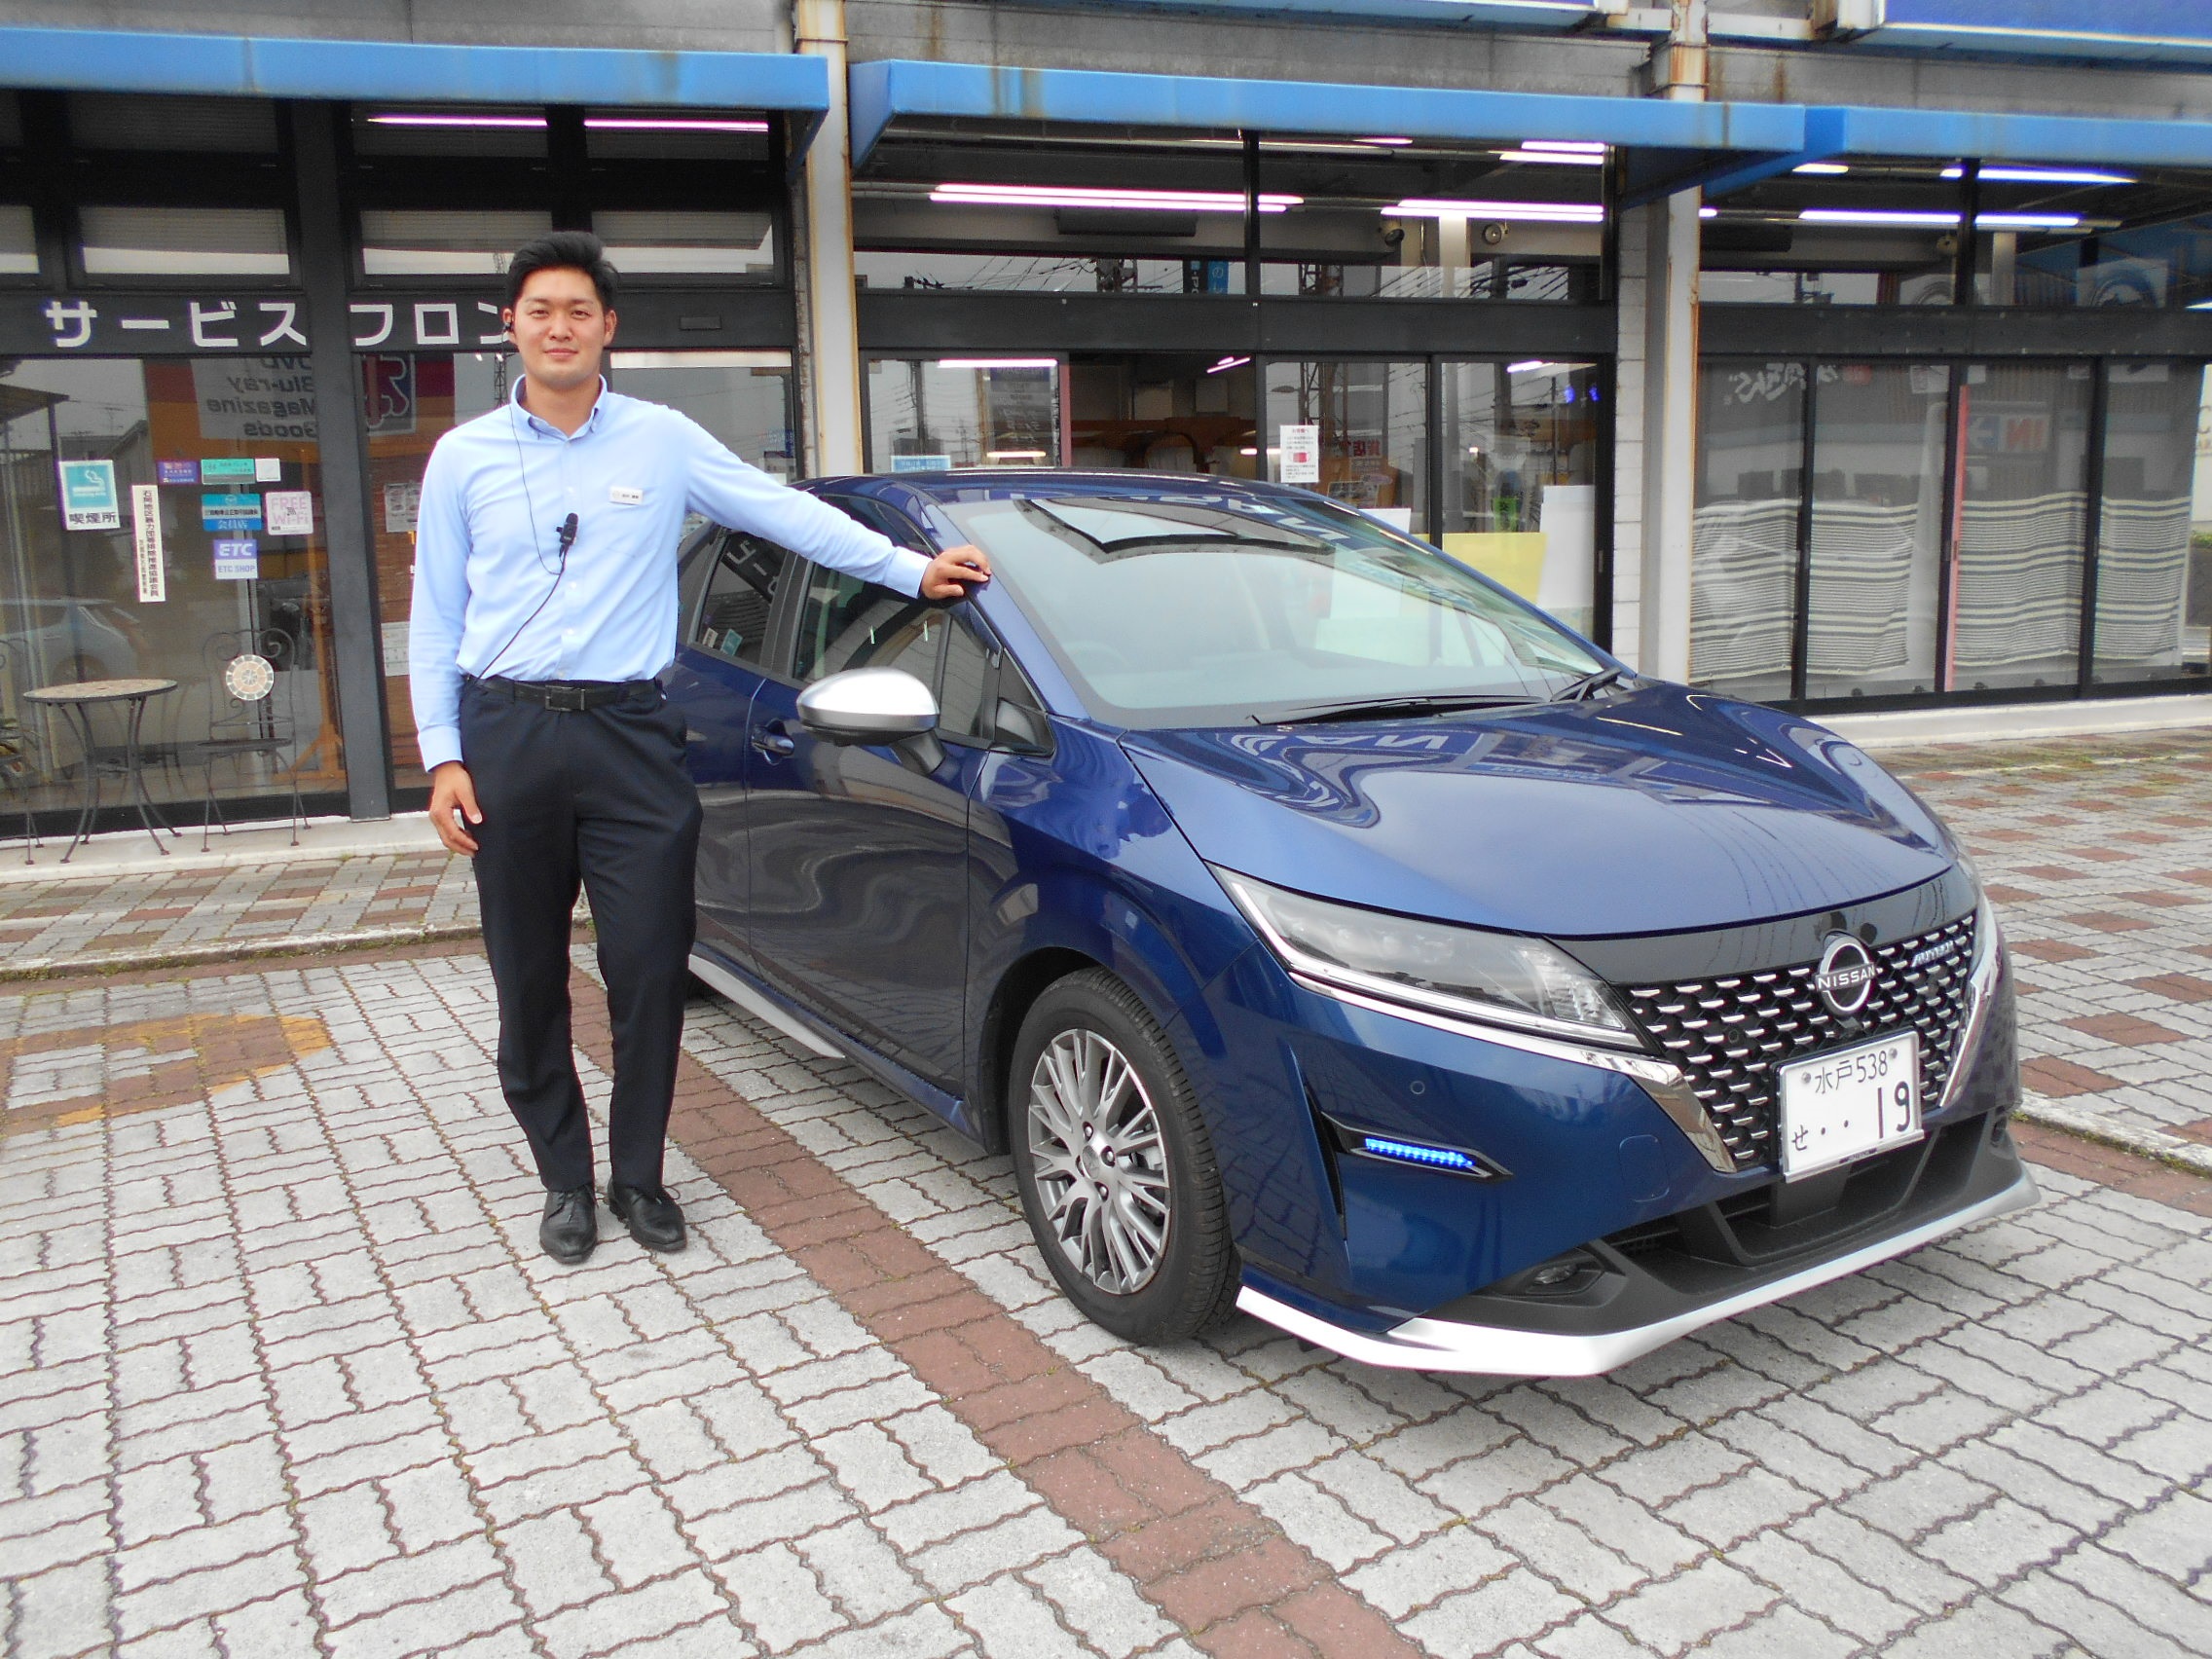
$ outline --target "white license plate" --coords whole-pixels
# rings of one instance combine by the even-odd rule
[[[1780,1129],[1784,1179],[1794,1180],[1922,1137],[1918,1033],[1908,1032],[1780,1066]]]

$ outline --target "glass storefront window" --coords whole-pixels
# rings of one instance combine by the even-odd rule
[[[1788,271],[1716,270],[1708,268],[1700,276],[1700,300],[1710,304],[1734,304],[1868,306],[1897,302],[1894,292],[1885,297],[1885,279],[1881,273],[1849,271]]]
[[[1444,459],[1442,498],[1437,507],[1441,545],[1447,553],[1507,586],[1586,635],[1594,624],[1598,442],[1604,387],[1596,367],[1586,362],[1499,361],[1448,363],[1441,366],[1440,440]]]
[[[798,475],[799,458],[791,403],[791,356],[783,351],[616,351],[609,355],[609,385],[623,394],[674,407],[699,424],[741,458],[787,483]]]
[[[1028,292],[1108,292],[1127,294],[1241,294],[1245,283],[1241,258],[1157,259],[1009,252],[933,252],[864,249],[856,254],[856,276],[862,289]]]
[[[310,797],[344,792],[347,771],[336,714],[326,535],[318,449],[311,423],[271,421],[252,406],[313,398],[307,359],[232,356],[217,358],[18,358],[0,369],[0,716],[21,734],[33,806],[73,811],[82,792],[82,752],[62,721],[25,707],[21,694],[38,686],[115,676],[173,679],[179,688],[150,700],[142,732],[148,789],[176,824],[195,823],[209,777],[202,759],[214,722],[233,713],[218,681],[243,636],[281,638],[262,650],[278,670],[267,716],[285,740],[279,753],[218,758],[210,780],[218,797],[288,796],[294,780]],[[158,537],[159,565],[139,552]],[[62,470],[71,482],[64,514]]]
[[[1604,216],[1600,186],[1605,154],[1603,144],[1530,142],[1475,146],[1403,142],[1378,137],[1331,144],[1267,141],[1260,148],[1260,191],[1283,205],[1260,216],[1263,293],[1334,298],[1502,299],[1585,304],[1595,299]]]
[[[1371,513],[1406,533],[1426,538],[1432,531],[1426,500],[1427,446],[1427,364],[1421,361],[1324,360],[1270,360],[1266,365],[1266,475],[1273,481],[1300,484]],[[1315,478],[1284,465],[1285,453],[1303,449],[1302,434],[1285,428],[1316,426]]]
[[[290,276],[291,264],[284,213],[276,208],[87,205],[79,208],[80,259],[87,276],[157,277],[228,276],[281,278]]]
[[[364,208],[359,215],[363,272],[369,277],[494,276],[503,273],[514,248],[552,230],[551,213],[532,210],[391,209]]]
[[[2090,364],[1968,364],[1959,395],[1958,499],[1950,602],[1952,647],[1943,688],[1972,690],[2073,684],[2078,678],[2086,496],[2086,463],[2092,372]]]
[[[1128,353],[1072,355],[1068,368],[1070,465],[1084,469],[1136,469],[1252,478],[1259,474],[1254,378],[1249,358],[1235,354]]]
[[[1791,695],[1803,471],[1806,374],[1802,363],[1714,360],[1702,365],[1692,568],[1692,682],[1752,700],[1779,700]]]
[[[278,149],[276,106],[274,100],[224,96],[159,95],[133,92],[77,92],[67,95],[68,125],[72,142],[81,149],[168,154],[183,151],[202,153],[271,154]]]
[[[669,211],[625,209],[597,211],[592,221],[617,270],[626,276],[670,275],[713,275],[737,283],[771,282],[778,276],[773,216],[767,211]]]
[[[0,204],[0,276],[37,276],[40,266],[33,214],[30,206],[18,204]]]
[[[2094,678],[2102,683],[2206,677],[2212,645],[2212,377],[2200,363],[2145,362],[2109,364],[2097,555]]]
[[[1813,394],[1813,461],[1805,690],[1814,699],[1924,692],[1936,688],[1946,430],[1951,370],[1942,364],[1847,362],[1819,364]]]
[[[898,472],[995,466],[1058,466],[1062,457],[1061,362],[1053,357],[976,357],[940,359],[880,357],[869,360],[867,378],[868,464],[872,470]]]
[[[853,181],[857,273],[866,287],[1143,293],[1230,292],[1242,281],[1245,197],[1240,147],[1235,140],[1087,147],[984,142],[888,144],[879,149],[869,173]],[[1282,202],[1263,201],[1264,213],[1282,212]]]

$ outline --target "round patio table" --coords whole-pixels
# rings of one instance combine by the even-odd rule
[[[144,784],[139,736],[146,707],[151,698],[176,690],[179,682],[169,679],[132,678],[59,683],[23,692],[26,701],[65,711],[78,733],[85,756],[85,795],[75,834],[60,862],[66,864],[92,830],[99,804],[101,776],[111,773],[125,780],[126,804],[136,804],[141,821],[161,854],[168,854],[159,838],[162,830],[176,834],[160,815]],[[92,731],[92,710],[111,704],[127,705],[126,737],[121,747],[97,745]]]

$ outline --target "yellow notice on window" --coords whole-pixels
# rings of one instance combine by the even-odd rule
[[[138,598],[141,603],[166,603],[166,574],[159,487],[152,485],[132,485],[130,492],[132,504],[134,552]]]
[[[1522,597],[1536,602],[1544,567],[1547,537],[1543,531],[1522,532],[1445,533],[1441,540],[1445,554],[1495,580]]]

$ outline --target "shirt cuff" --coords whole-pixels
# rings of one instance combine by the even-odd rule
[[[458,726],[434,726],[422,729],[417,735],[424,770],[432,771],[440,764],[462,760]]]
[[[916,597],[920,596],[923,577],[931,562],[929,557],[909,549],[897,548],[896,581],[885,585],[898,585]]]

